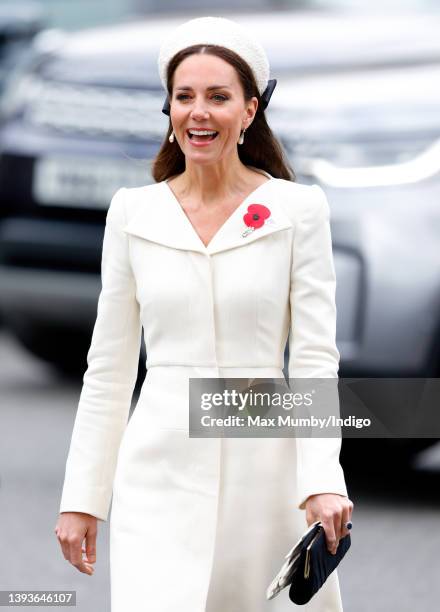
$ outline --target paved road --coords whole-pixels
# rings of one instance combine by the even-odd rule
[[[5,332],[0,332],[0,424],[2,435],[0,452],[0,589],[77,590],[77,610],[81,612],[106,612],[110,611],[108,544],[108,523],[101,523],[98,538],[98,559],[93,577],[80,573],[64,560],[54,533],[65,463],[81,382],[63,380],[42,363],[26,353]],[[346,474],[350,495],[356,505],[353,515],[352,549],[339,570],[345,612],[432,612],[440,607],[440,444],[429,453],[425,454],[424,469],[395,473],[385,470],[376,474]],[[292,607],[285,592],[279,596],[286,598],[286,611]]]

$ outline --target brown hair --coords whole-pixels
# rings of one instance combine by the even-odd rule
[[[167,82],[168,98],[170,102],[172,95],[172,82],[175,70],[184,59],[191,55],[199,53],[205,53],[219,57],[227,62],[235,68],[242,86],[245,100],[249,101],[254,95],[258,100],[258,108],[251,124],[245,133],[244,143],[238,146],[238,155],[243,164],[255,167],[266,171],[274,177],[292,181],[296,180],[295,174],[285,157],[282,146],[273,133],[266,120],[261,99],[251,68],[241,57],[234,52],[221,46],[215,45],[198,44],[186,48],[174,55],[167,67]],[[168,130],[160,149],[152,163],[152,175],[155,181],[160,182],[185,171],[185,157],[177,141],[170,143],[168,138],[172,131],[172,123],[170,118]]]

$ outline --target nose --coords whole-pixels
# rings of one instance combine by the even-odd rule
[[[193,107],[191,111],[191,117],[195,119],[202,119],[206,118],[207,114],[207,111],[205,107],[205,103],[204,99],[196,98]]]

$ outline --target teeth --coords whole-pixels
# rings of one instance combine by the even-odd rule
[[[195,130],[188,130],[189,133],[195,135],[212,135],[217,133],[216,131],[200,130],[201,131]]]

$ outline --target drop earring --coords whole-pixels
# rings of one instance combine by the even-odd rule
[[[170,143],[173,143],[175,139],[174,132],[175,131],[172,131],[168,139]]]
[[[244,143],[244,134],[246,130],[247,129],[243,129],[243,131],[240,135],[238,142],[239,145],[240,143],[240,145]]]

